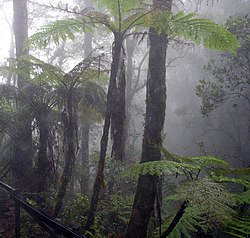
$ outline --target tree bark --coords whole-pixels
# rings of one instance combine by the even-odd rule
[[[48,173],[49,175],[48,169],[49,171],[48,160],[47,152],[48,144],[48,133],[49,135],[48,122],[47,120],[48,114],[46,107],[43,111],[42,108],[37,119],[37,122],[40,135],[39,140],[38,160],[37,168],[38,182],[38,193],[40,193],[46,191],[48,184]]]
[[[28,124],[24,114],[23,118],[19,118],[20,124],[23,120],[23,124],[18,128],[18,134],[16,139],[16,143],[14,151],[13,168],[13,173],[16,181],[15,185],[21,188],[27,187],[27,179],[29,182],[32,175],[32,156],[33,152],[32,145],[32,136],[31,123],[32,119]],[[23,55],[28,55],[28,48],[24,48],[24,43],[28,38],[28,21],[27,0],[13,0],[13,12],[14,10],[13,19],[13,24],[15,40],[16,56],[17,58]],[[24,79],[20,76],[18,76],[17,81],[17,85],[20,90],[26,85]],[[17,99],[17,109],[22,109],[22,103]],[[30,113],[26,111],[25,113]]]
[[[87,231],[93,232],[93,225],[99,199],[100,192],[103,187],[104,181],[104,171],[105,161],[107,149],[108,140],[110,125],[113,108],[116,106],[115,103],[116,82],[118,71],[123,39],[121,33],[116,33],[115,36],[113,48],[113,52],[111,68],[111,72],[110,79],[107,96],[107,100],[103,132],[100,145],[100,153],[97,171],[97,173],[94,184],[91,200],[89,212],[85,228],[86,232]]]
[[[87,120],[82,122],[81,129],[82,134],[81,137],[81,156],[80,154],[81,160],[81,170],[80,185],[81,193],[87,196],[88,195],[89,195],[89,153],[89,136],[90,128],[90,124]]]
[[[67,188],[68,185],[71,179],[72,175],[73,168],[76,160],[76,156],[75,135],[75,114],[73,111],[73,92],[74,86],[75,85],[71,84],[68,89],[67,92],[67,99],[66,106],[63,112],[62,113],[62,117],[64,125],[64,134],[65,146],[64,150],[65,152],[64,154],[65,162],[61,178],[61,182],[57,195],[56,203],[53,215],[55,217],[57,217],[62,208],[63,200],[65,196]],[[66,77],[68,77],[67,74]]]
[[[148,71],[146,89],[146,110],[144,134],[143,138],[141,159],[140,163],[143,163],[151,161],[157,161],[161,159],[161,153],[157,147],[162,145],[162,136],[161,134],[163,129],[165,117],[166,101],[166,53],[168,42],[166,34],[158,34],[154,28],[149,28],[149,40],[150,44],[149,55]],[[125,238],[143,238],[147,236],[147,229],[150,218],[153,212],[157,194],[157,186],[159,182],[159,177],[150,175],[144,175],[139,177],[131,215],[126,231]],[[169,6],[166,8],[171,10],[172,0],[169,0],[165,3]],[[161,4],[160,1],[155,1],[154,4]]]
[[[14,25],[13,23],[14,29],[15,40],[16,50],[16,56],[17,58],[23,55],[28,55],[29,52],[28,47],[24,47],[25,42],[28,38],[28,15],[27,4],[27,0],[13,0],[14,21]],[[22,88],[25,86],[25,82],[23,78],[19,76],[18,75],[18,79],[17,84],[18,88]]]
[[[124,59],[121,59],[119,63],[119,70],[117,78],[117,85],[114,98],[115,102],[114,106],[112,110],[111,123],[111,131],[113,140],[112,151],[112,157],[117,160],[123,161],[124,159],[125,145],[125,122],[126,118],[125,111],[125,97],[126,83],[125,68],[125,64]]]

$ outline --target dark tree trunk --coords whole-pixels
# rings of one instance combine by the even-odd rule
[[[13,169],[13,173],[16,181],[16,186],[22,188],[27,187],[26,185],[30,182],[32,174],[32,139],[31,120],[27,124],[27,115],[23,115],[24,118],[20,118],[20,124],[23,120],[23,124],[19,129],[18,127],[19,132],[17,133],[21,136],[17,136],[16,140],[17,142],[14,150]],[[20,56],[28,54],[28,48],[24,48],[24,43],[28,38],[28,21],[27,4],[27,0],[13,0],[13,9],[14,13],[13,18],[14,33],[15,37],[16,53],[16,57],[20,57]],[[18,76],[17,81],[17,85],[20,89],[24,87],[25,83],[24,79],[20,76]],[[17,105],[18,109],[22,107],[22,104],[18,99]],[[30,113],[26,111],[25,113]],[[24,180],[30,181],[28,182]]]
[[[146,97],[146,110],[144,134],[142,146],[142,154],[140,163],[143,163],[151,161],[156,161],[161,159],[161,153],[157,147],[162,145],[162,136],[161,134],[163,129],[165,117],[166,101],[166,53],[168,41],[166,35],[162,34],[159,35],[154,28],[150,28],[149,33],[149,39],[150,45],[148,70],[146,90],[147,90]],[[147,236],[147,229],[150,218],[153,212],[157,194],[157,188],[159,181],[159,177],[148,175],[139,176],[134,202],[130,219],[127,228],[125,236],[127,238],[143,238]],[[167,9],[171,9],[172,0],[170,0],[165,4],[170,4]],[[154,4],[158,4],[157,0]]]
[[[48,160],[47,152],[48,144],[48,136],[49,134],[48,123],[47,119],[48,115],[46,111],[44,112],[40,112],[40,114],[38,118],[37,117],[37,122],[40,135],[39,140],[38,162],[37,166],[38,184],[38,193],[40,193],[46,191],[48,184],[49,167]]]
[[[32,159],[33,152],[32,147],[32,138],[31,136],[32,132],[31,127],[26,126],[26,123],[30,125],[31,125],[31,120],[26,116],[28,115],[24,115],[22,116],[26,119],[20,119],[19,125],[20,125],[17,129],[18,131],[15,139],[14,140],[15,145],[14,145],[12,165],[12,170],[14,179],[14,183],[15,187],[28,191],[34,190],[33,189],[34,183],[32,183],[33,172]],[[25,112],[28,113],[30,112]]]
[[[64,147],[64,157],[65,161],[63,171],[61,177],[61,183],[57,194],[56,203],[53,215],[55,217],[57,217],[62,208],[63,200],[65,196],[68,185],[70,182],[72,175],[74,164],[76,160],[75,129],[76,128],[75,121],[75,114],[73,108],[73,93],[74,85],[70,85],[68,91],[67,89],[67,94],[66,105],[65,109],[62,113],[62,118],[64,125],[64,138],[65,142]]]
[[[111,129],[113,141],[112,152],[112,157],[117,160],[123,161],[124,159],[125,145],[125,127],[124,129],[126,117],[125,112],[125,95],[126,85],[125,66],[124,59],[121,59],[120,62],[119,70],[117,78],[117,87],[115,93],[114,99],[116,103],[115,103],[112,111],[111,122]]]
[[[107,100],[103,132],[100,145],[100,153],[98,165],[97,173],[94,184],[90,207],[88,216],[85,228],[86,231],[93,231],[92,227],[93,225],[99,199],[100,192],[103,187],[104,177],[104,171],[105,161],[107,149],[108,140],[110,125],[112,113],[115,106],[115,93],[117,89],[116,86],[116,80],[118,72],[120,59],[120,55],[122,47],[122,43],[123,39],[121,34],[117,33],[115,37],[113,49],[113,53],[110,79],[107,96]]]
[[[81,155],[80,153],[81,159],[81,170],[80,185],[81,193],[85,195],[89,195],[89,140],[90,124],[88,121],[84,121],[81,126],[82,137],[81,146]]]

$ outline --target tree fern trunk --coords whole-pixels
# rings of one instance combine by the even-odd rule
[[[57,217],[62,207],[64,196],[65,198],[66,191],[72,176],[73,168],[76,159],[75,136],[75,116],[73,110],[73,91],[74,85],[70,85],[70,86],[67,92],[67,101],[65,110],[62,114],[62,117],[64,125],[64,129],[65,149],[64,147],[65,152],[64,154],[65,162],[61,178],[61,183],[57,194],[56,203],[53,215],[55,217]]]
[[[39,130],[40,135],[39,140],[38,162],[37,170],[38,178],[38,193],[40,193],[46,191],[47,186],[48,174],[48,168],[49,170],[48,161],[47,151],[48,143],[48,134],[49,132],[47,118],[47,112],[45,111],[46,112],[41,112],[41,114],[37,120],[37,122]]]
[[[81,146],[81,151],[80,155],[81,159],[81,170],[80,185],[81,193],[87,196],[89,195],[89,153],[89,137],[90,127],[90,123],[86,120],[85,122],[84,120],[81,126],[82,137]]]
[[[117,33],[115,37],[113,49],[113,53],[110,79],[107,96],[107,100],[105,118],[102,137],[100,147],[100,153],[98,165],[97,173],[94,184],[90,207],[88,216],[85,228],[86,231],[93,231],[92,227],[93,225],[99,199],[100,192],[103,186],[104,182],[104,171],[105,161],[107,149],[108,139],[110,126],[112,111],[115,106],[115,100],[116,84],[116,80],[118,72],[120,58],[120,54],[122,47],[122,36]]]
[[[12,169],[16,182],[15,186],[16,184],[19,188],[23,188],[29,183],[25,180],[31,181],[33,171],[32,162],[32,139],[31,120],[28,124],[26,120],[24,120],[25,116],[24,114],[24,118],[18,118],[16,119],[23,123],[18,130],[18,135],[16,139],[17,143],[14,150],[14,156]],[[14,11],[13,19],[14,17],[13,23],[15,42],[16,58],[28,54],[28,48],[23,46],[25,42],[28,38],[28,21],[27,0],[13,0],[13,13]],[[18,76],[17,81],[17,85],[19,89],[23,88],[25,85],[24,79],[20,76]],[[19,99],[17,102],[17,109],[22,108],[22,104]]]
[[[159,35],[154,28],[150,28],[149,33],[149,39],[150,45],[148,70],[146,90],[147,90],[146,97],[146,109],[145,124],[142,148],[141,163],[152,161],[156,161],[161,159],[161,153],[155,145],[162,146],[162,136],[161,134],[163,129],[165,117],[166,101],[166,81],[165,77],[166,73],[166,53],[168,41],[166,35],[162,34]],[[157,193],[157,187],[159,180],[158,176],[147,175],[139,176],[134,202],[130,219],[127,228],[125,236],[127,238],[143,238],[147,236],[147,229],[149,221],[153,211]],[[165,2],[168,4],[167,8],[171,10],[172,0],[170,0]],[[155,1],[154,4],[160,4],[160,1]]]

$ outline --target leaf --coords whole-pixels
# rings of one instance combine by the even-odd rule
[[[61,41],[66,41],[69,37],[69,39],[74,40],[75,38],[74,34],[77,32],[78,33],[83,33],[85,30],[82,17],[78,17],[74,18],[70,18],[61,20],[57,20],[47,25],[42,27],[41,30],[34,34],[28,39],[27,43],[30,47],[39,48],[44,48],[53,42],[57,45],[59,45]]]

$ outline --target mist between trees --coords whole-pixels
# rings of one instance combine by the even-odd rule
[[[91,237],[118,237],[133,238],[156,237],[248,237],[250,221],[249,208],[250,125],[249,70],[250,64],[249,45],[249,0],[232,1],[198,0],[193,1],[155,0],[149,1],[137,0],[55,1],[48,3],[32,0],[1,0],[1,23],[4,29],[9,28],[9,57],[1,60],[0,111],[0,158],[1,180],[19,189],[24,197],[33,205],[79,234]],[[23,213],[22,232],[23,237],[50,237]],[[4,230],[5,221],[3,216],[0,230]]]

